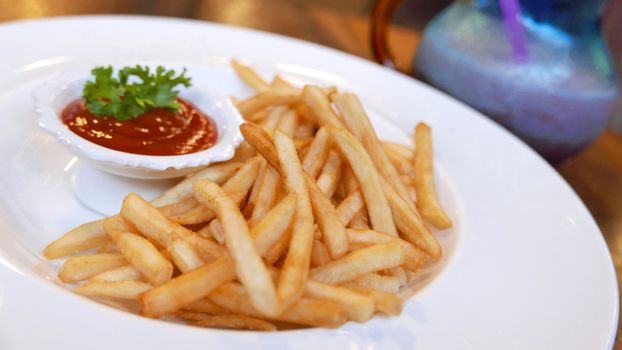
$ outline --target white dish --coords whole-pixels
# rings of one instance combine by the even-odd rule
[[[106,349],[146,348],[155,349],[185,348],[270,349],[389,349],[604,349],[612,347],[618,318],[618,296],[615,272],[602,235],[582,203],[554,169],[513,136],[469,108],[416,81],[363,60],[311,44],[263,33],[191,21],[133,17],[82,17],[16,23],[0,26],[0,42],[12,51],[0,57],[0,163],[4,167],[0,177],[0,349],[73,348]],[[43,81],[77,64],[105,64],[109,60],[146,60],[156,58],[160,61],[206,66],[214,71],[214,87],[226,94],[242,95],[250,93],[226,65],[228,56],[251,60],[264,74],[281,73],[291,80],[332,83],[360,95],[382,137],[409,143],[405,135],[422,118],[433,128],[441,200],[448,206],[458,227],[441,237],[446,253],[437,276],[411,298],[400,318],[377,317],[365,324],[350,323],[338,329],[314,329],[267,334],[199,329],[135,316],[80,297],[55,282],[56,266],[40,256],[44,246],[69,228],[98,216],[84,208],[72,195],[70,181],[77,160],[52,137],[38,130],[29,93]],[[105,197],[108,188],[99,188],[99,194]]]
[[[205,82],[194,77],[191,88],[179,88],[180,96],[193,103],[198,108],[212,118],[218,129],[218,139],[212,147],[202,151],[183,155],[167,156],[150,156],[117,151],[93,143],[75,134],[62,123],[60,115],[67,104],[81,97],[84,84],[88,79],[91,67],[60,72],[56,78],[46,82],[33,93],[35,108],[39,116],[39,127],[54,136],[73,153],[101,170],[117,175],[145,179],[164,179],[184,176],[200,167],[215,162],[229,160],[233,156],[235,149],[244,139],[238,129],[243,120],[239,113],[228,98],[205,86]],[[204,69],[203,79],[210,81],[210,71]],[[193,67],[189,67],[188,76],[192,77]],[[130,65],[129,62],[114,68],[118,69],[124,65]]]

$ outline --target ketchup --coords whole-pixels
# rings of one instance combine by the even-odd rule
[[[68,104],[62,112],[62,121],[70,130],[85,139],[104,147],[124,152],[147,155],[157,155],[161,156],[186,154],[204,150],[212,146],[216,141],[218,136],[214,122],[189,102],[185,100],[177,98],[180,108],[176,111],[163,108],[154,108],[135,118],[121,121],[113,117],[95,115],[88,110],[83,100],[79,99]]]

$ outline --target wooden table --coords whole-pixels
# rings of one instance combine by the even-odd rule
[[[367,59],[372,59],[369,43],[369,17],[373,4],[373,0],[317,0],[312,3],[302,0],[179,0],[175,1],[157,0],[152,1],[130,0],[85,0],[81,1],[55,0],[34,0],[24,1],[0,0],[0,21],[60,15],[114,13],[160,15],[193,18],[265,30],[303,39],[339,49]],[[598,223],[608,244],[617,272],[618,280],[622,282],[622,137],[609,129],[588,149],[576,157],[556,166],[558,170],[582,199]],[[421,2],[406,1],[404,13],[408,14],[398,18],[398,25],[393,28],[390,39],[395,49],[395,55],[404,67],[410,62],[416,49],[422,26],[448,0],[425,4]],[[618,335],[614,349],[622,350],[622,341]]]

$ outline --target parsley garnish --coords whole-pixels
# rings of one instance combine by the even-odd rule
[[[191,79],[185,76],[186,68],[177,77],[174,70],[166,70],[163,66],[158,66],[153,74],[148,67],[137,65],[133,67],[124,67],[118,71],[118,77],[113,77],[113,67],[94,67],[91,72],[95,79],[94,81],[87,81],[83,90],[83,98],[89,111],[97,115],[112,116],[120,120],[126,120],[137,117],[150,109],[158,107],[176,110],[180,107],[176,99],[179,91],[173,89],[180,84],[188,88],[191,84]]]

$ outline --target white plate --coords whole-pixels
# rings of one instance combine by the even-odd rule
[[[71,348],[106,349],[150,348],[315,349],[414,349],[604,349],[612,347],[618,318],[618,295],[614,269],[603,238],[584,205],[554,169],[514,137],[470,109],[417,81],[357,58],[311,44],[263,33],[191,21],[128,17],[82,17],[16,23],[0,26],[0,165],[0,349]],[[213,70],[214,88],[240,95],[249,93],[224,65],[228,56],[249,59],[266,74],[281,72],[293,79],[334,84],[360,94],[382,135],[403,142],[415,123],[422,118],[433,127],[439,182],[442,197],[458,226],[443,237],[446,253],[440,273],[408,302],[401,318],[376,318],[365,324],[350,323],[336,330],[314,329],[267,334],[199,329],[131,315],[72,294],[54,281],[56,265],[41,258],[42,247],[67,229],[97,216],[82,206],[72,195],[70,180],[76,163],[57,141],[37,129],[31,94],[34,87],[72,65],[144,60],[199,64]],[[106,188],[100,188],[99,195],[106,196]]]

